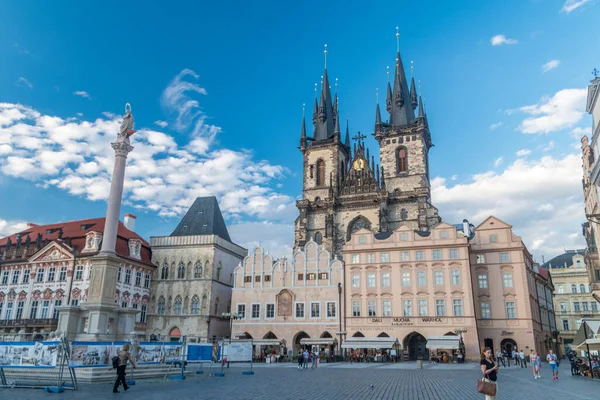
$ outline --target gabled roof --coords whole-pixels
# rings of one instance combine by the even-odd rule
[[[494,216],[490,216],[487,218],[480,224],[474,230],[487,229],[508,228],[512,228],[512,225],[508,224]],[[492,226],[490,225],[494,224],[497,226]]]
[[[206,235],[216,235],[230,242],[231,240],[216,198],[215,196],[210,196],[206,197],[198,197],[187,212],[171,235],[169,236],[183,236]]]

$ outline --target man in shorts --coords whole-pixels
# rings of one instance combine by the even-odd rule
[[[557,356],[554,354],[552,349],[550,349],[548,354],[546,358],[549,363],[551,371],[552,371],[552,379],[554,380],[558,380],[558,369]]]

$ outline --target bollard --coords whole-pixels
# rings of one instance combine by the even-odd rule
[[[423,369],[423,360],[419,359],[418,361],[417,359],[417,369]]]

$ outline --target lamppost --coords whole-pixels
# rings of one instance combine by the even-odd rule
[[[227,313],[222,313],[222,317],[224,318],[228,318],[230,322],[230,333],[229,338],[231,342],[232,333],[233,335],[232,328],[233,320],[242,319],[242,317],[240,314],[236,313],[226,312]]]
[[[338,343],[339,347],[339,356],[342,356],[342,337],[343,333],[342,328],[342,321],[341,304],[341,300],[342,290],[341,283],[338,283],[338,306],[339,326],[339,332],[340,339]]]

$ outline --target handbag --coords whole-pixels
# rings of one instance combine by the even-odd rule
[[[496,394],[496,384],[489,382],[485,381],[485,378],[480,379],[482,380],[478,380],[477,387],[477,391],[480,393],[490,396],[495,396]]]

